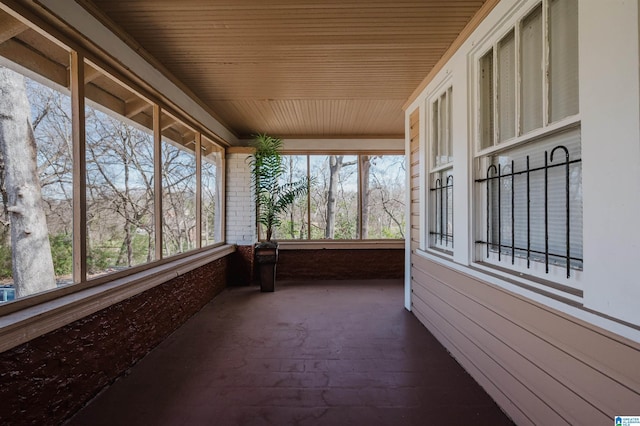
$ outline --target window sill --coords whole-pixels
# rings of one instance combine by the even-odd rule
[[[236,247],[230,245],[223,245],[206,250],[141,271],[68,294],[12,312],[0,317],[0,353],[29,341],[37,337],[120,302],[211,262],[224,257],[234,252]]]
[[[584,307],[581,298],[566,293],[556,292],[537,283],[532,281],[527,282],[514,279],[513,277],[503,276],[493,269],[476,262],[469,266],[455,262],[444,257],[438,256],[423,250],[415,249],[412,254],[436,263],[444,267],[507,292],[514,296],[530,302],[536,303],[540,306],[554,309],[558,312],[569,315],[572,321],[576,318],[637,342],[640,337],[640,326],[610,316]]]
[[[339,241],[331,240],[315,240],[311,241],[282,241],[278,243],[279,250],[305,250],[328,249],[405,249],[405,240],[357,240],[351,241],[343,240]]]
[[[452,258],[438,254],[422,250],[415,250],[416,255],[426,259],[440,264],[446,267],[471,277],[500,287],[519,294],[529,297],[533,294],[565,304],[575,307],[582,307],[583,292],[553,282],[539,279],[535,277],[520,277],[514,273],[507,272],[501,268],[487,265],[479,262],[469,265],[465,265],[455,262]]]

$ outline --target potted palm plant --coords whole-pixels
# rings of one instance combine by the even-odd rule
[[[280,153],[283,143],[281,139],[262,134],[258,134],[252,144],[255,150],[254,154],[250,158],[250,164],[252,176],[252,184],[256,206],[256,216],[257,226],[263,229],[266,238],[256,245],[255,254],[258,265],[262,292],[273,292],[275,288],[275,277],[278,254],[278,247],[277,242],[272,240],[274,229],[281,224],[281,215],[289,210],[297,197],[304,195],[308,192],[309,183],[306,178],[293,182],[284,182],[283,177],[285,170],[284,163]]]

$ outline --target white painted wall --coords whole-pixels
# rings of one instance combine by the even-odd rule
[[[251,189],[251,176],[248,158],[250,154],[242,153],[228,153],[226,157],[226,211],[226,242],[230,244],[247,245],[253,245],[257,240],[255,224],[255,206],[253,200]]]
[[[580,109],[582,117],[584,216],[584,230],[585,286],[585,306],[635,324],[640,324],[640,220],[640,107],[638,25],[638,1],[580,1]]]
[[[536,4],[538,0],[504,0],[499,3],[407,110],[407,116],[418,108],[424,108],[425,103],[444,79],[451,78],[453,86],[453,103],[454,209],[455,249],[452,262],[423,252],[422,255],[519,294],[638,341],[638,331],[602,316],[608,316],[640,326],[640,280],[637,266],[640,262],[640,137],[640,84],[639,7],[636,1],[614,0],[579,0],[580,49],[580,111],[582,135],[584,214],[584,270],[580,280],[584,291],[583,308],[575,308],[553,299],[510,284],[507,280],[494,277],[470,268],[473,264],[474,231],[472,166],[473,150],[473,103],[476,77],[469,75],[470,51],[488,40],[498,40],[521,17]],[[422,222],[425,233],[429,229],[423,216]],[[424,139],[429,131],[427,122],[427,130],[420,134]]]

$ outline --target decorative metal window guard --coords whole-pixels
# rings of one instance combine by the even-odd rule
[[[451,199],[453,196],[453,175],[448,175],[445,181],[445,185],[442,184],[442,179],[438,178],[435,182],[435,187],[429,189],[434,193],[436,218],[437,218],[439,212],[439,230],[436,222],[436,230],[429,233],[435,236],[435,241],[439,241],[440,245],[443,246],[443,240],[445,241],[444,246],[448,247],[451,241],[451,248],[453,248],[453,223],[451,226],[451,233],[448,233],[448,226],[445,226],[449,216],[449,188],[451,191]]]
[[[581,159],[570,160],[569,150],[564,145],[558,145],[552,149],[550,154],[545,150],[544,166],[530,168],[529,156],[526,157],[526,169],[521,171],[514,171],[514,160],[511,161],[511,172],[502,174],[501,167],[491,164],[487,169],[485,178],[474,180],[478,183],[487,182],[486,189],[486,241],[477,240],[475,244],[485,244],[487,248],[487,259],[489,255],[489,251],[497,246],[498,260],[500,261],[503,247],[511,251],[511,260],[514,265],[516,251],[526,252],[527,268],[530,268],[530,264],[533,254],[543,255],[545,260],[545,272],[549,273],[549,257],[562,258],[566,261],[567,279],[571,274],[571,261],[583,262],[583,259],[571,256],[570,232],[570,164],[581,163]],[[566,209],[565,226],[566,250],[565,254],[549,253],[549,236],[548,169],[565,166],[565,181]],[[531,216],[530,209],[531,198],[530,177],[532,172],[544,171],[544,213],[545,251],[531,249]],[[515,176],[526,174],[527,203],[526,207],[527,225],[527,247],[516,247],[515,242]],[[511,179],[511,246],[502,245],[501,188],[501,179]],[[491,227],[490,218],[490,202],[492,194],[488,182],[497,179],[497,199],[498,243],[492,242],[490,236]],[[552,164],[556,150],[564,151],[565,161],[560,163]]]

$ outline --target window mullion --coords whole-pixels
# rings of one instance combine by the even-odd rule
[[[162,143],[161,124],[161,109],[159,105],[154,104],[153,109],[153,125],[154,147],[154,211],[155,233],[155,259],[162,259],[163,218],[162,215],[163,208],[162,197],[162,154],[161,147]]]
[[[499,102],[498,95],[498,61],[499,63],[498,52],[497,43],[492,46],[493,52],[492,68],[493,90],[491,94],[493,98],[493,135],[492,146],[498,145],[499,141],[499,126],[496,124],[500,122],[499,121],[498,102]]]
[[[549,87],[550,89],[549,74],[549,6],[547,1],[543,1],[542,6],[542,63],[541,65],[543,70],[542,74],[543,82],[542,86],[543,90],[542,98],[543,120],[543,127],[548,126],[550,120],[549,117]]]
[[[71,51],[71,84],[73,163],[72,179],[73,183],[73,266],[73,283],[85,282],[87,278],[87,248],[86,241],[87,227],[86,212],[87,208],[86,199],[86,143],[85,110],[84,58],[81,53]]]
[[[195,246],[200,249],[202,241],[202,166],[202,136],[200,132],[196,132],[195,137],[196,184],[196,204],[195,202],[196,210],[196,221],[195,225],[196,233],[196,237]]]
[[[442,111],[441,98],[439,95],[434,105],[437,105],[437,109],[434,114],[433,121],[435,126],[434,139],[432,142],[433,147],[432,150],[434,158],[433,157],[432,167],[439,165],[440,151],[440,143],[442,130],[441,125],[441,115]]]
[[[310,184],[308,184],[309,187],[307,193],[307,239],[310,240],[311,238],[311,191]],[[306,155],[307,165],[307,182],[311,182],[310,173],[310,155]]]
[[[362,228],[363,230],[363,225],[362,221],[364,216],[362,211],[363,207],[363,196],[364,198],[363,189],[363,172],[362,174],[363,166],[363,155],[357,155],[357,160],[356,162],[357,166],[358,180],[357,215],[358,221],[357,219],[358,226],[356,231],[357,235],[356,236],[358,240],[363,240]]]
[[[522,85],[521,78],[521,42],[520,38],[521,26],[521,21],[517,21],[515,25],[514,36],[515,50],[514,48],[515,62],[515,111],[514,115],[515,123],[515,136],[517,137],[522,135],[522,131],[520,115],[521,115],[521,89]]]
[[[447,158],[445,160],[448,164],[450,155],[449,148],[450,130],[449,126],[450,114],[450,108],[451,102],[448,88],[445,92],[445,110],[444,127],[443,150],[443,157]]]

